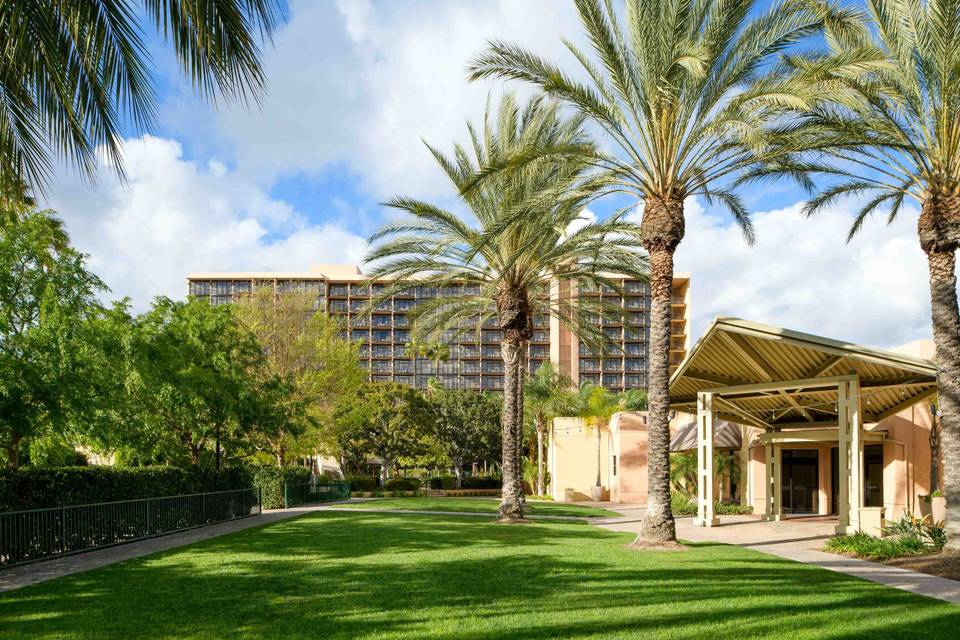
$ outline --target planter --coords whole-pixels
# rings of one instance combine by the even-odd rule
[[[945,496],[939,496],[931,497],[922,495],[919,501],[920,513],[921,517],[929,517],[933,524],[945,521],[946,515],[946,500]]]
[[[607,491],[604,487],[600,486],[593,486],[590,490],[590,494],[593,501],[605,501],[607,498]]]
[[[946,518],[946,496],[938,496],[930,499],[931,515],[933,523],[937,523],[944,522]]]

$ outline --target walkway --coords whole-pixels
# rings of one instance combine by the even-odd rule
[[[677,518],[677,538],[693,542],[715,542],[736,545],[788,559],[813,565],[826,569],[960,605],[960,582],[875,562],[851,558],[821,551],[824,541],[833,534],[835,522],[818,518],[799,518],[776,522],[761,521],[748,516],[721,516],[721,525],[713,528],[695,527],[691,517]],[[625,517],[605,519],[597,524],[607,529],[625,532],[637,532],[645,510],[639,506],[618,505],[606,502],[588,504],[621,512]]]
[[[119,562],[191,544],[230,533],[287,519],[322,508],[327,505],[306,505],[301,507],[284,510],[265,510],[261,515],[228,521],[182,532],[40,562],[0,570],[0,593],[57,578],[98,568]]]

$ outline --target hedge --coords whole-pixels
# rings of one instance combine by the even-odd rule
[[[501,479],[496,477],[488,476],[468,476],[463,479],[462,484],[462,489],[500,489],[502,484]]]
[[[378,486],[378,480],[372,476],[366,475],[349,475],[344,479],[351,484],[351,491],[360,492],[371,492],[377,490]]]
[[[284,508],[284,484],[304,484],[310,481],[311,471],[308,467],[293,466],[282,468],[274,466],[264,466],[253,469],[253,486],[261,490],[261,505],[263,509],[275,509]]]
[[[453,476],[442,476],[438,477],[431,477],[429,480],[429,488],[433,490],[441,490],[454,489],[456,486],[456,478]]]
[[[401,492],[414,491],[418,491],[421,487],[421,480],[417,478],[402,478],[394,478],[387,480],[384,486],[384,491],[397,491]]]
[[[231,468],[220,471],[194,468],[185,469],[165,466],[130,467],[85,466],[81,467],[26,467],[0,470],[0,511],[14,511],[166,496],[246,488],[252,487],[250,471],[243,468]]]

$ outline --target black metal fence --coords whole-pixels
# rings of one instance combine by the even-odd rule
[[[328,483],[284,484],[284,507],[289,508],[304,504],[348,499],[350,495],[350,482],[332,482]]]
[[[0,568],[57,557],[164,535],[228,520],[261,514],[259,491],[255,488],[185,495],[0,513]]]

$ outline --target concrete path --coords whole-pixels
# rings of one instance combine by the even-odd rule
[[[266,510],[260,515],[220,523],[169,535],[77,554],[60,558],[23,565],[0,570],[0,593],[65,576],[87,571],[123,561],[179,547],[242,530],[296,517],[304,513],[321,509],[327,505],[307,505],[285,510]]]
[[[960,582],[875,562],[862,560],[825,552],[821,550],[826,539],[833,535],[834,521],[821,518],[798,518],[777,522],[764,522],[748,516],[720,516],[720,526],[708,528],[694,526],[692,517],[677,518],[677,535],[679,539],[694,542],[715,542],[736,545],[784,558],[817,566],[826,569],[960,605]],[[618,505],[604,502],[589,505],[616,510],[624,514],[624,518],[610,518],[596,524],[610,530],[626,532],[637,532],[645,510],[639,506]]]

